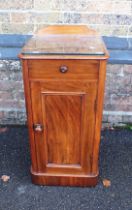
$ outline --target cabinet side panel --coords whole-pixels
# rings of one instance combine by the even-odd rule
[[[94,142],[93,157],[92,172],[95,174],[97,174],[98,170],[98,166],[99,150],[100,143],[101,127],[102,119],[103,107],[104,91],[105,85],[106,69],[106,62],[107,62],[106,60],[102,60],[103,61],[100,61],[99,78],[98,88],[97,95],[96,112],[95,129]]]
[[[32,110],[31,98],[30,89],[29,81],[28,68],[28,61],[26,60],[22,60],[23,77],[24,85],[24,90],[26,106],[26,110],[27,116],[28,126],[30,147],[31,158],[32,168],[35,171],[37,171],[37,167],[36,152],[35,140],[34,136],[33,127]]]

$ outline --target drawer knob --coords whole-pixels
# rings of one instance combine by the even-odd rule
[[[62,73],[66,73],[68,71],[68,67],[64,65],[60,66],[60,72]]]
[[[42,132],[43,130],[43,126],[40,124],[34,124],[33,127],[34,131],[38,132]]]

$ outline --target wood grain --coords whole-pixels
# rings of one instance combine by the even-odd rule
[[[32,181],[34,184],[41,185],[46,185],[57,186],[55,185],[62,186],[68,186],[85,187],[95,187],[98,182],[98,174],[94,175],[91,174],[87,175],[72,174],[68,175],[64,174],[56,174],[40,173],[36,173],[31,170],[31,175]]]
[[[63,34],[67,35],[67,42],[70,42],[70,39],[68,39],[68,35],[86,35],[91,37],[94,36],[99,37],[99,34],[95,31],[91,29],[86,26],[82,25],[58,25],[54,26],[50,26],[46,28],[44,28],[38,31],[36,35],[39,37],[41,37],[44,35],[54,35],[52,34],[65,35]],[[109,56],[109,54],[102,39],[102,49],[104,53],[104,55],[103,56],[97,55],[82,55],[84,56],[77,54],[79,55],[46,55],[48,54],[43,55],[39,54],[37,55],[33,55],[27,54],[25,55],[21,53],[19,54],[19,58],[26,59],[63,59],[76,59],[81,60],[90,59],[95,60],[107,59]],[[100,52],[100,49],[96,49],[96,50]],[[29,43],[28,41],[27,45]],[[42,44],[41,44],[42,46],[44,45]],[[34,43],[34,38],[33,41]],[[98,43],[97,44],[98,46]],[[32,44],[31,45],[32,47]]]
[[[34,184],[71,186],[96,186],[98,179],[98,164],[101,126],[103,103],[106,69],[106,61],[108,57],[108,53],[104,45],[105,52],[105,56],[66,56],[62,55],[58,56],[26,56],[20,55],[23,65],[23,75],[25,91],[25,95],[27,112],[30,140],[31,159],[32,163],[31,170],[32,180]],[[94,34],[95,32],[89,30],[82,26],[50,26],[49,28],[40,31],[41,35],[44,33],[69,33],[84,34],[88,33]],[[69,70],[65,73],[60,72],[60,66],[66,66]],[[34,130],[35,125],[39,125],[42,129]]]
[[[48,134],[47,138],[48,152],[48,163],[63,164],[80,164],[80,138],[81,132],[80,134],[81,128],[81,108],[82,104],[81,95],[79,95],[75,93],[74,95],[70,95],[63,93],[63,96],[61,93],[57,95],[53,93],[45,96],[45,100],[44,100],[46,112],[46,127]]]
[[[99,171],[98,166],[99,153],[100,139],[101,129],[102,119],[103,107],[104,91],[105,85],[106,69],[106,60],[102,61],[100,61],[99,78],[98,90],[97,97],[96,112],[95,129],[94,143],[93,158],[92,171],[93,173],[97,173],[98,169]]]
[[[38,171],[38,167],[36,153],[36,148],[34,135],[33,128],[33,120],[32,111],[31,96],[29,80],[28,80],[29,78],[28,73],[28,69],[27,60],[22,60],[23,73],[24,89],[25,98],[26,106],[26,110],[28,125],[29,136],[30,150],[32,164],[32,168],[34,171]]]
[[[92,165],[91,164],[92,142],[93,142],[94,126],[95,113],[94,106],[96,97],[97,87],[97,83],[95,82],[79,81],[78,83],[74,81],[64,81],[61,87],[61,81],[45,81],[43,82],[31,82],[32,99],[33,109],[33,118],[35,123],[41,123],[44,127],[44,131],[36,134],[37,142],[38,146],[37,147],[38,155],[41,160],[39,163],[41,170],[41,172],[50,171],[50,173],[61,173],[63,172],[68,173],[74,171],[82,171],[82,173],[90,173]],[[86,120],[91,122],[90,130],[87,126]],[[38,100],[41,101],[41,105],[38,104]],[[71,164],[72,168],[68,166]],[[80,90],[84,90],[81,93]],[[35,110],[37,105],[37,111]]]
[[[98,77],[99,66],[99,62],[95,60],[93,61],[87,60],[83,61],[79,60],[50,60],[50,64],[49,65],[49,60],[40,60],[39,62],[36,60],[30,60],[28,61],[29,71],[29,77],[32,79],[44,79],[49,78],[54,79],[52,78],[69,79],[67,78],[75,79],[79,78],[86,79],[97,79]],[[60,72],[60,68],[61,66],[65,66],[69,69],[68,70],[66,73],[62,73]]]
[[[97,32],[94,30],[90,29],[84,25],[56,25],[52,26],[49,26],[45,28],[41,29],[37,32],[38,35],[49,34],[84,34],[93,35],[97,35]]]

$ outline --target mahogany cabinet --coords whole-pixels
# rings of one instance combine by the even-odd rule
[[[103,42],[96,32],[87,28],[86,26],[66,26],[51,26],[41,30],[28,41],[19,56],[22,61],[26,104],[27,112],[30,141],[31,159],[32,163],[31,168],[31,175],[33,183],[44,185],[80,186],[96,186],[98,179],[98,162],[101,124],[104,89],[106,65],[108,54]]]

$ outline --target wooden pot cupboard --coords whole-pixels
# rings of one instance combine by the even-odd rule
[[[26,105],[30,140],[31,162],[31,172],[32,182],[36,184],[45,185],[78,186],[93,186],[97,185],[99,172],[98,163],[100,136],[102,113],[104,90],[106,67],[106,63],[109,56],[104,44],[100,36],[95,31],[90,29],[85,26],[65,25],[58,25],[54,26],[50,26],[41,30],[30,39],[24,47],[19,56],[22,62],[25,93]]]

